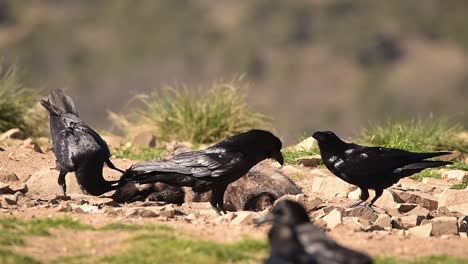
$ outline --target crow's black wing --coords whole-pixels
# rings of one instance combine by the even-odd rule
[[[167,173],[175,173],[193,176],[198,178],[207,177],[212,177],[216,178],[231,173],[233,169],[236,169],[244,164],[243,159],[245,155],[239,152],[231,152],[223,148],[217,148],[215,147],[204,150],[181,153],[169,160],[163,161],[150,161],[139,163],[134,165],[129,169],[132,173],[137,175],[142,174]],[[133,177],[132,181],[138,179]]]
[[[303,259],[307,259],[313,263],[326,264],[372,264],[372,259],[364,254],[341,246],[317,228],[310,223],[306,224],[303,224],[296,227],[296,231],[297,237],[307,254]]]
[[[388,173],[398,168],[419,160],[417,155],[403,150],[379,147],[365,147],[353,144],[352,147],[345,151],[341,159],[338,158],[334,163],[334,167],[347,174],[352,175],[377,175],[381,173]]]

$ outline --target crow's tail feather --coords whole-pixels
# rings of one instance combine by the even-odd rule
[[[60,109],[64,112],[67,113],[75,115],[77,117],[79,117],[78,112],[72,99],[61,90],[60,89],[56,89],[51,92],[48,97],[50,104],[51,104]]]
[[[452,162],[444,161],[437,161],[427,160],[429,161],[424,161],[407,165],[408,166],[404,166],[403,169],[415,170],[420,169],[433,168],[448,165],[453,164]]]
[[[452,154],[452,152],[446,151],[439,151],[441,152],[436,152],[418,153],[413,153],[419,160],[423,160],[440,156]]]

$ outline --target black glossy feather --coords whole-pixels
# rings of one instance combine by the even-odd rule
[[[106,142],[99,135],[99,134],[87,125],[78,117],[78,113],[72,99],[60,90],[55,90],[50,93],[48,100],[40,100],[41,105],[49,112],[51,133],[54,155],[55,153],[57,167],[60,171],[59,182],[62,188],[63,193],[66,194],[65,175],[69,172],[75,172],[78,183],[84,192],[93,195],[100,195],[110,190],[115,189],[114,182],[107,182],[102,175],[102,169],[105,162],[112,168],[116,169],[109,160],[110,152]]]
[[[268,234],[270,245],[270,255],[264,264],[284,264],[288,263],[301,264],[308,264],[312,263],[321,264],[369,264],[373,262],[371,258],[365,254],[342,246],[337,243],[316,227],[311,223],[305,209],[298,203],[288,200],[283,200],[276,205],[270,213],[263,217],[255,221],[260,224],[269,221],[273,221],[273,225]]]
[[[281,154],[281,141],[270,132],[261,130],[252,130],[231,137],[215,145],[204,150],[187,152],[181,153],[168,160],[147,161],[136,164],[127,170],[123,179],[139,183],[163,182],[169,184],[179,186],[191,186],[195,192],[204,192],[212,190],[213,194],[211,199],[211,203],[218,212],[223,209],[223,195],[228,185],[246,174],[254,165],[263,160],[269,158],[274,158],[282,164],[283,158]]]
[[[396,183],[399,179],[410,176],[427,168],[432,168],[452,164],[451,162],[425,160],[434,157],[450,154],[452,152],[436,152],[418,153],[406,151],[400,149],[379,147],[370,147],[344,142],[333,133],[329,131],[314,133],[313,137],[317,139],[323,161],[327,168],[333,173],[340,178],[351,184],[358,186],[364,195],[360,198],[364,200],[368,198],[368,189],[376,189],[378,198],[383,190]],[[375,197],[371,204],[376,201]]]

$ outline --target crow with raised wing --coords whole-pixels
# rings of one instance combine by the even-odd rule
[[[426,160],[435,157],[450,154],[452,152],[438,152],[418,153],[392,148],[362,146],[352,143],[347,143],[342,140],[331,131],[325,131],[323,132],[316,132],[312,135],[318,142],[322,159],[327,168],[334,174],[345,181],[360,188],[361,192],[359,201],[350,207],[355,207],[366,201],[369,197],[368,189],[375,189],[375,196],[368,206],[371,207],[378,198],[383,194],[383,190],[398,182],[402,178],[407,177],[420,172],[425,169],[447,165],[453,163],[444,161]]]
[[[228,185],[243,176],[255,165],[265,159],[272,158],[283,165],[283,157],[281,152],[282,144],[280,140],[270,132],[256,129],[230,137],[204,150],[186,152],[178,154],[168,160],[150,161],[142,162],[134,165],[127,170],[121,180],[122,184],[126,181],[130,181],[138,183],[148,183],[161,182],[176,186],[183,186],[192,187],[192,190],[198,193],[203,193],[208,191],[212,191],[210,203],[217,213],[225,212],[224,205],[224,194]]]
[[[56,157],[56,166],[59,171],[58,184],[60,185],[63,195],[66,196],[66,184],[65,177],[68,172],[75,172],[78,183],[83,192],[92,195],[100,195],[108,191],[116,189],[119,181],[106,181],[101,173],[105,162],[109,168],[123,172],[114,166],[110,160],[110,151],[105,141],[101,138],[97,132],[92,129],[81,120],[72,99],[60,90],[53,90],[49,95],[47,100],[40,99],[41,105],[47,110],[50,118],[50,128],[52,140],[53,150]]]
[[[283,200],[277,203],[271,212],[255,220],[258,225],[268,222],[273,222],[272,228],[269,230],[268,235],[270,246],[270,257],[263,263],[268,264],[370,264],[373,262],[371,258],[365,254],[349,249],[338,244],[310,222],[308,215],[304,208],[296,202],[288,200]]]

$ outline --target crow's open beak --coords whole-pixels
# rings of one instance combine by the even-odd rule
[[[276,153],[270,158],[272,158],[278,162],[282,167],[284,163],[284,159],[282,154],[280,151]]]
[[[274,215],[270,212],[265,215],[255,219],[254,222],[258,226],[266,223],[271,222],[274,220]]]

